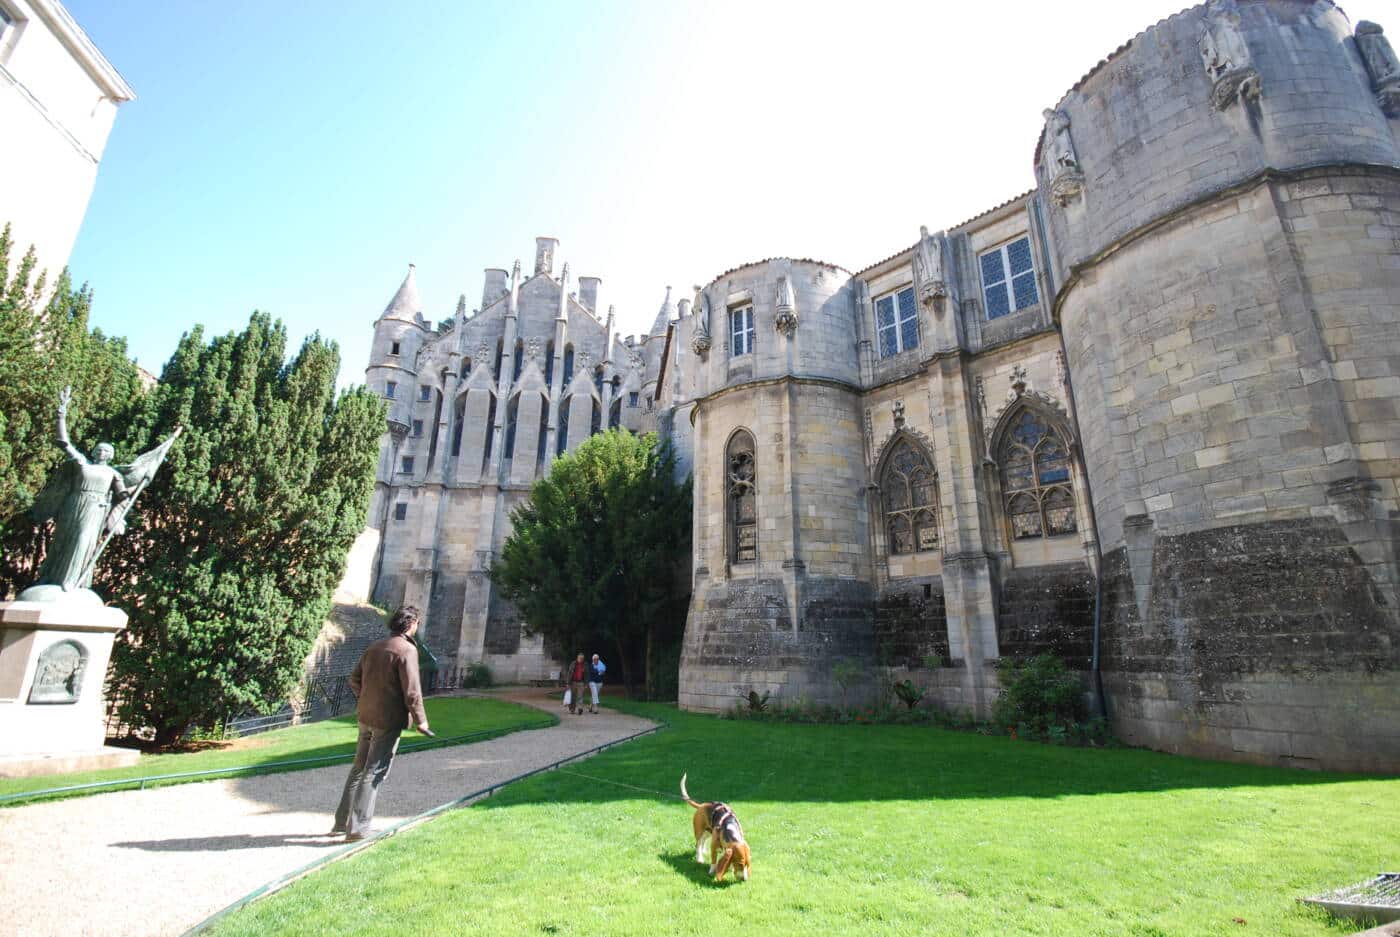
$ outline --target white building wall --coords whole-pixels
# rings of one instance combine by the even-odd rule
[[[54,275],[67,264],[95,182],[97,171],[119,104],[134,98],[134,93],[57,1],[51,0],[0,0],[0,9],[11,24],[0,23],[0,139],[0,224],[10,223],[18,255],[34,245],[41,267]]]

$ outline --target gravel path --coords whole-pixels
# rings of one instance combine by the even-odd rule
[[[321,769],[113,793],[0,810],[0,933],[22,937],[100,937],[177,935],[260,886],[306,865],[342,843],[344,837],[327,835],[348,768],[343,764]],[[376,828],[382,828],[510,777],[648,728],[651,722],[609,711],[579,716],[564,714],[558,727],[520,732],[478,743],[398,756],[377,800]],[[501,696],[559,713],[559,704],[544,697],[547,691],[522,691]]]

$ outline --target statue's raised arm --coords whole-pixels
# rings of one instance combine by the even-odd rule
[[[124,519],[135,499],[153,477],[180,432],[179,428],[156,448],[137,457],[130,465],[113,466],[114,447],[106,442],[97,444],[90,460],[71,443],[66,422],[71,393],[67,388],[60,394],[57,423],[58,443],[70,457],[68,462],[56,469],[30,511],[38,523],[54,522],[54,532],[36,583],[19,595],[22,601],[57,601],[72,595],[96,599],[90,589],[95,563],[112,536],[124,531]]]
[[[88,464],[87,458],[71,443],[66,423],[67,412],[72,396],[71,387],[66,387],[60,392],[57,416],[57,440],[59,445],[72,460],[82,464]]]

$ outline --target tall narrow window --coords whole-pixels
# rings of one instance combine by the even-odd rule
[[[423,434],[423,420],[412,420],[412,436],[417,437],[421,437]]]
[[[493,370],[493,376],[498,382],[501,375],[504,348],[503,347],[503,339],[498,339]]]
[[[897,442],[886,459],[880,482],[890,554],[906,554],[936,550],[939,545],[938,510],[938,493],[935,473],[927,457],[905,437]]]
[[[747,431],[738,431],[731,439],[726,452],[726,479],[728,510],[730,526],[729,551],[731,563],[748,563],[756,560],[757,535],[756,510],[756,481],[755,450],[753,438]]]
[[[875,302],[876,323],[881,357],[889,357],[918,347],[919,339],[917,308],[913,286],[879,298]]]
[[[563,358],[563,377],[562,386],[567,387],[572,380],[574,373],[574,349],[571,344],[565,346]]]
[[[513,382],[519,379],[523,366],[523,362],[524,346],[522,341],[517,340],[514,352],[513,362],[512,381]]]
[[[503,458],[510,459],[514,457],[514,448],[517,425],[517,418],[519,397],[518,395],[509,402],[507,409],[504,446],[503,447]]]
[[[494,444],[494,422],[496,415],[497,399],[495,394],[490,394],[487,418],[485,426],[485,442],[483,448],[482,470],[484,473],[489,466]]]
[[[1057,536],[1073,533],[1077,529],[1074,498],[1071,485],[1069,455],[1060,437],[1051,426],[1029,409],[1023,409],[1014,419],[1001,445],[999,455],[1007,514],[1014,540]]]
[[[394,510],[394,519],[397,521],[402,521],[406,519],[408,505],[404,502],[395,503]]]
[[[753,351],[754,339],[753,308],[751,304],[730,310],[731,338],[731,356],[747,355]]]
[[[393,356],[399,356],[401,347],[400,342],[394,340],[391,344],[391,348],[389,354]]]
[[[556,455],[562,455],[567,451],[570,414],[575,397],[571,395],[564,400],[560,407],[558,415]]]
[[[982,254],[979,259],[987,318],[993,319],[1038,303],[1034,266],[1029,238],[1022,237],[1000,247]]]
[[[419,402],[425,402],[430,401],[432,397],[432,387],[428,385],[419,385]]]
[[[554,362],[554,343],[551,339],[547,344],[545,362],[545,382],[546,386],[553,387]]]
[[[628,405],[631,409],[637,407],[639,402],[639,392],[634,391],[628,393]]]
[[[472,364],[470,357],[464,357],[461,364],[460,371],[460,377],[465,380],[470,375]]]
[[[409,474],[413,473],[415,460],[413,456],[403,456],[401,459],[401,465],[400,472]]]
[[[385,397],[393,400],[396,396],[397,388],[397,382],[393,381],[387,381],[385,387]]]

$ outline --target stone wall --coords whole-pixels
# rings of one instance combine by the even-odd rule
[[[1152,558],[1153,584],[1146,617],[1139,613],[1122,550],[1107,558],[1103,664],[1114,724],[1125,741],[1178,752],[1259,762],[1361,770],[1393,770],[1400,761],[1400,683],[1396,676],[1396,651],[1400,637],[1372,579],[1338,524],[1326,517],[1221,527],[1157,539]]]
[[[1072,669],[1089,671],[1091,665],[1094,588],[1092,572],[1083,562],[1045,566],[1030,566],[1011,569],[1002,576],[998,612],[998,642],[1001,658],[1025,659],[1040,654],[1050,654],[1060,658]]]

